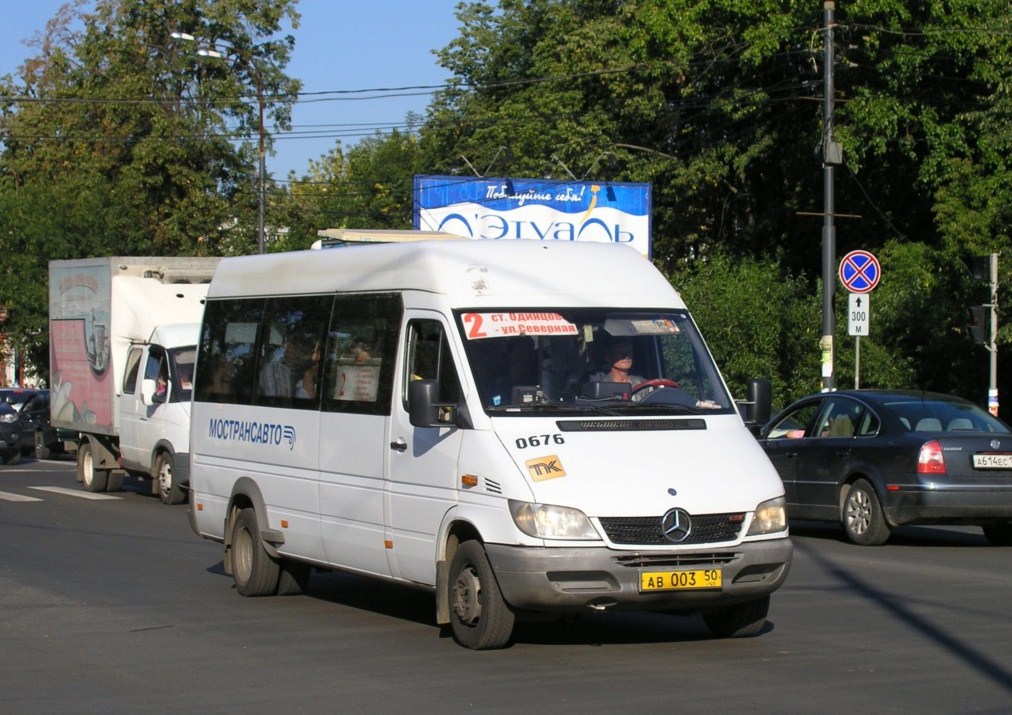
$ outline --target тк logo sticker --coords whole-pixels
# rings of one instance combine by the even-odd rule
[[[561,465],[559,458],[555,455],[552,455],[528,460],[524,463],[532,480],[537,482],[566,476],[566,472]]]

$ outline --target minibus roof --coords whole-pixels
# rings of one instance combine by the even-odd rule
[[[313,250],[223,258],[217,268],[209,290],[208,298],[415,290],[445,295],[453,307],[572,306],[667,308],[684,306],[672,286],[637,250],[624,245],[605,243],[520,240],[462,240],[358,245],[326,250]]]

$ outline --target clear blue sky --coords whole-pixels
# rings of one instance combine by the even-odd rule
[[[304,94],[435,85],[443,84],[449,76],[438,64],[432,50],[443,49],[456,35],[459,27],[453,12],[458,0],[299,0],[297,8],[302,15],[300,28],[295,31],[296,47],[287,73],[302,81]],[[293,130],[290,136],[277,136],[274,156],[267,159],[268,172],[283,180],[291,169],[301,176],[311,160],[330,152],[339,138],[345,147],[378,130],[402,125],[408,112],[423,113],[431,99],[430,93],[406,92],[336,95],[341,99],[305,97],[293,110]],[[18,0],[16,8],[7,8],[0,26],[0,75],[13,73],[24,59],[36,53],[23,43],[42,30],[66,0]]]

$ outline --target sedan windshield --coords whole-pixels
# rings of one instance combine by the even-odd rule
[[[483,406],[489,414],[519,414],[540,411],[675,414],[731,411],[734,407],[710,355],[686,311],[620,311],[604,309],[554,309],[514,311],[505,310],[457,313],[457,321]]]

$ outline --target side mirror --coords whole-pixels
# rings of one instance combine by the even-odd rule
[[[439,383],[435,380],[424,379],[411,381],[408,386],[408,400],[409,422],[416,427],[438,427],[455,426],[457,419],[457,410],[455,405],[438,403]]]
[[[772,392],[770,380],[762,378],[748,380],[748,399],[740,404],[742,417],[748,427],[756,434],[768,422],[771,416]]]

